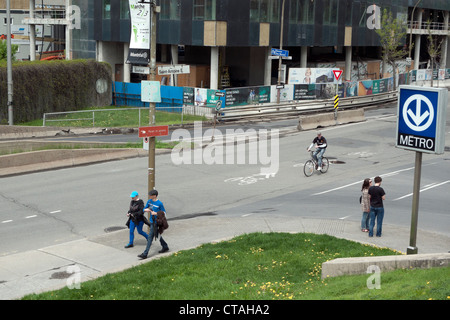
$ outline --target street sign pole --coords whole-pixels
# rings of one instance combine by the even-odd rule
[[[415,160],[415,166],[414,181],[413,192],[412,209],[411,218],[410,239],[410,243],[407,249],[407,254],[418,254],[418,249],[416,246],[417,233],[418,217],[419,205],[420,183],[421,178],[422,156],[422,152],[416,151]]]
[[[152,1],[149,4],[149,12],[150,42],[149,40],[150,48],[150,60],[149,69],[150,67],[149,81],[154,81],[156,77],[156,11],[156,3]],[[155,159],[156,137],[154,136],[149,138],[148,170],[148,193],[155,188]],[[154,127],[156,120],[155,122],[156,112],[156,106],[155,102],[149,102],[149,125]]]
[[[410,242],[407,248],[407,254],[418,254],[418,249],[416,244],[417,236],[421,172],[423,153],[439,154],[443,154],[445,150],[445,134],[446,112],[448,97],[447,89],[439,88],[432,88],[403,85],[399,87],[399,93],[397,117],[397,132],[396,147],[405,149],[415,151],[415,166],[411,217]]]
[[[14,123],[13,118],[13,88],[12,65],[12,60],[11,37],[11,19],[10,0],[7,0],[6,4],[7,10],[7,95],[8,117],[8,123],[11,127]]]
[[[277,86],[278,84],[277,95],[277,104],[281,103],[280,102],[280,86],[281,82],[282,62],[282,57],[280,54],[279,58],[278,73],[278,81]],[[282,5],[281,15],[280,24],[281,24],[280,29],[280,50],[282,50],[283,40],[283,32],[284,18],[284,14],[285,0],[283,0]]]

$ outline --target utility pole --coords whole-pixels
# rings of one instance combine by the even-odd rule
[[[283,42],[283,32],[284,20],[284,16],[285,0],[283,0],[282,5],[281,15],[280,20],[280,50],[282,50]],[[281,103],[280,102],[280,87],[281,83],[282,63],[282,58],[283,57],[279,56],[278,76],[278,80],[277,85],[278,85],[277,94],[277,104]]]
[[[7,95],[8,117],[8,124],[12,126],[13,124],[13,90],[12,67],[12,60],[11,37],[11,19],[10,4],[10,0],[7,0],[6,4],[7,16]]]

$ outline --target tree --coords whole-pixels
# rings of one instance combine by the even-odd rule
[[[384,9],[381,21],[381,29],[376,29],[376,33],[380,36],[380,41],[382,48],[383,58],[383,62],[391,65],[393,69],[394,83],[394,90],[396,90],[396,75],[397,65],[396,61],[406,56],[408,51],[403,47],[403,42],[406,36],[406,30],[407,30],[405,21],[398,19],[394,19],[391,12]]]
[[[432,73],[431,82],[430,86],[433,87],[433,74],[434,66],[436,62],[438,56],[440,56],[441,52],[441,48],[443,41],[443,39],[439,40],[437,37],[433,38],[431,31],[431,22],[429,19],[427,22],[427,30],[428,36],[427,34],[428,45],[427,50],[428,48],[428,53],[430,57],[431,67]]]
[[[5,40],[0,40],[0,61],[7,60],[7,41]],[[18,49],[18,45],[13,44],[11,45],[12,61],[15,61],[15,54],[17,53]]]

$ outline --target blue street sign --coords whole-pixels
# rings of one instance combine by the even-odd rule
[[[289,51],[287,50],[285,50],[273,48],[271,50],[271,55],[275,56],[288,57],[289,55]]]
[[[398,110],[397,135],[396,146],[405,149],[429,153],[443,154],[445,145],[445,124],[446,118],[445,114],[447,105],[447,89],[410,86],[399,86],[400,93],[398,103]]]

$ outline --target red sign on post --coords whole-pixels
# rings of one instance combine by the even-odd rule
[[[139,137],[142,138],[149,137],[162,136],[166,136],[170,133],[169,132],[168,126],[150,126],[148,127],[140,127],[139,130]]]
[[[333,70],[333,71],[336,81],[339,81],[339,79],[341,75],[343,72],[342,70]]]

